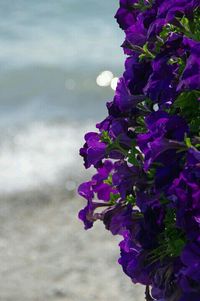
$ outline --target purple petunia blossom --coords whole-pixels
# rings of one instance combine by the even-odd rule
[[[101,141],[99,134],[93,132],[85,134],[85,138],[86,142],[83,148],[80,149],[80,154],[84,159],[86,169],[87,167],[88,169],[91,165],[95,165],[94,166],[105,157],[106,148],[106,144],[102,142]]]
[[[149,115],[146,119],[146,124],[149,131],[147,133],[138,135],[137,141],[139,146],[145,157],[144,164],[144,168],[146,171],[150,167],[153,162],[156,162],[164,165],[168,164],[168,160],[167,156],[161,156],[165,153],[170,151],[174,157],[176,154],[173,150],[179,150],[182,146],[181,141],[183,141],[185,134],[189,131],[186,122],[181,118],[177,116],[171,116],[166,113],[161,111],[157,111]]]

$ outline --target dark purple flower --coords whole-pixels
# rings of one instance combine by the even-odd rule
[[[137,0],[120,0],[120,7],[117,12],[115,16],[116,19],[122,29],[126,29],[133,24],[136,20],[137,15],[137,11],[134,10],[133,7],[134,4],[137,3]]]
[[[142,213],[146,212],[147,209],[151,207],[151,208],[155,208],[160,206],[160,203],[159,196],[157,196],[153,195],[153,196],[148,194],[143,191],[138,191],[140,192],[137,192],[136,200],[136,204],[140,209]]]
[[[167,262],[159,265],[155,271],[155,273],[153,279],[152,291],[152,295],[156,300],[171,301],[177,301],[181,298],[182,292],[179,286],[178,287],[176,276],[174,272],[175,268],[175,266],[174,262]]]
[[[143,46],[145,44],[146,40],[146,31],[143,24],[140,22],[138,22],[128,28],[126,31],[126,43],[125,41],[124,45],[129,44],[131,49],[131,44],[134,50],[134,46],[136,46],[137,45],[139,51],[139,47],[138,46]]]
[[[143,249],[147,249],[148,250],[152,249],[156,247],[158,243],[158,237],[159,233],[163,230],[163,226],[164,212],[160,207],[161,206],[158,206],[153,209],[151,207],[147,207],[146,211],[143,214],[144,218],[141,221],[139,230],[136,236],[136,240],[139,242]]]
[[[186,66],[181,78],[180,82],[177,88],[179,90],[177,91],[192,90],[199,90],[200,88],[200,43],[196,44],[191,50],[191,52],[189,58],[188,58]]]
[[[145,263],[146,256],[146,252],[142,252],[140,248],[133,244],[130,248],[129,252],[125,251],[123,246],[124,242],[123,241],[120,245],[121,249],[121,256],[119,260],[119,262],[122,266],[124,273],[126,273],[131,279],[134,283],[139,283],[145,285],[150,285],[151,283],[150,275],[149,274],[149,270]]]
[[[177,1],[169,0],[164,0],[159,7],[157,17],[160,18],[165,18],[165,22],[168,23],[169,23],[173,22],[175,17],[182,17],[185,13],[189,18],[193,16],[193,11],[198,7],[200,3],[199,0],[194,0],[190,1],[186,0],[175,0]]]
[[[136,107],[138,103],[144,100],[144,95],[138,96],[131,95],[131,94],[127,86],[126,85],[125,80],[122,76],[119,81],[117,87],[114,99],[115,104],[117,105],[120,111],[124,113],[129,112],[131,112],[132,109]]]
[[[139,168],[132,166],[127,166],[129,165],[125,162],[121,161],[115,163],[115,171],[113,175],[113,183],[117,188],[122,198],[126,198],[126,195],[131,194],[133,191],[133,187],[137,182],[142,181],[142,177],[141,172],[139,169]]]
[[[195,295],[196,292],[200,295],[199,287],[200,279],[200,244],[198,243],[190,242],[192,243],[188,243],[182,252],[181,256],[181,260],[184,266],[183,267],[181,271],[182,276],[183,274],[183,281],[179,281],[182,286],[183,291],[187,291],[186,292],[190,291]],[[185,280],[184,278],[186,278],[189,284],[185,285]]]
[[[170,60],[168,56],[161,56],[163,55],[159,56],[153,61],[152,66],[153,71],[144,89],[144,93],[151,99],[155,102],[162,103],[166,103],[166,102],[171,104],[175,100],[176,92],[176,83],[175,79],[177,75],[176,73],[178,68],[176,64],[171,65],[167,62]]]
[[[110,232],[114,235],[118,235],[117,234],[123,235],[124,231],[126,231],[126,229],[132,226],[133,221],[132,214],[133,212],[132,207],[131,205],[127,206],[122,204],[118,204],[115,206],[113,206],[108,209],[104,215],[103,221],[105,225],[107,230],[112,231]]]
[[[125,78],[126,85],[132,95],[142,95],[143,93],[143,89],[146,85],[149,77],[152,71],[150,62],[139,62],[138,55],[134,55],[134,56],[127,58],[125,65],[124,80]]]
[[[200,168],[200,151],[196,150],[198,149],[190,148],[188,151],[187,158],[187,162],[188,166],[190,166],[194,167],[198,165]]]
[[[186,166],[185,170],[180,174],[179,178],[175,179],[173,183],[169,189],[169,194],[168,198],[173,202],[173,206],[176,208],[177,214],[177,224],[179,228],[183,229],[189,239],[197,239],[199,236],[200,226],[199,222],[200,212],[200,178],[196,178],[193,172],[193,168],[196,166],[190,167]]]
[[[190,292],[192,293],[186,293],[182,294],[181,298],[177,301],[192,301],[190,300],[195,301],[199,301],[200,299],[200,293],[196,293]]]
[[[147,133],[138,135],[137,141],[139,146],[141,150],[145,155],[144,168],[146,171],[150,167],[153,162],[157,162],[165,165],[168,161],[168,158],[163,155],[166,151],[171,151],[173,156],[175,155],[174,150],[179,150],[182,146],[180,142],[184,140],[184,135],[188,132],[188,128],[186,123],[181,117],[177,116],[171,116],[166,113],[161,111],[157,111],[149,115],[146,119],[146,125],[149,130]]]

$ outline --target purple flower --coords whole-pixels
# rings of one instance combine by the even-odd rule
[[[121,77],[118,83],[114,99],[115,104],[117,105],[120,111],[124,113],[131,112],[132,109],[136,107],[139,102],[143,101],[145,97],[143,96],[144,95],[138,96],[131,95],[131,94],[127,86],[126,87],[125,79]]]
[[[176,277],[174,272],[175,266],[174,268],[175,264],[174,263],[168,262],[169,263],[161,264],[155,271],[155,272],[153,280],[152,291],[152,296],[157,300],[170,301],[177,301],[181,298],[182,292],[179,286],[178,286]]]
[[[151,280],[149,275],[149,271],[146,265],[145,264],[146,253],[141,251],[138,247],[133,245],[130,249],[130,251],[128,252],[124,251],[123,245],[123,241],[120,245],[121,249],[121,256],[119,260],[119,264],[122,265],[122,266],[124,273],[128,275],[134,283],[139,283],[145,285],[149,285],[151,284]]]
[[[79,219],[82,220],[85,226],[85,229],[88,229],[92,227],[93,225],[94,220],[93,215],[94,210],[96,209],[94,203],[93,205],[92,200],[94,196],[91,185],[91,180],[90,182],[86,182],[80,185],[78,189],[78,191],[79,195],[85,198],[88,202],[87,206],[79,212]]]
[[[175,17],[182,17],[185,13],[188,18],[193,17],[193,11],[198,7],[200,3],[199,0],[194,0],[190,1],[184,0],[175,0],[177,1],[169,0],[164,0],[159,7],[158,12],[158,18],[165,18],[165,22],[168,23],[169,23],[173,22]]]
[[[116,19],[122,29],[126,29],[133,24],[136,20],[137,12],[133,9],[133,5],[138,2],[136,1],[138,0],[120,0],[120,7],[115,16]]]
[[[154,195],[153,196],[144,192],[145,191],[138,191],[136,197],[136,204],[140,209],[142,213],[145,213],[147,209],[151,207],[152,208],[156,208],[160,206],[159,194],[158,196]]]
[[[181,272],[183,275],[184,276],[189,278],[189,279],[193,280],[193,290],[192,288],[192,280],[191,282],[191,292],[192,290],[195,292],[195,288],[199,290],[200,286],[199,287],[200,279],[200,245],[199,243],[189,242],[183,251],[181,255],[181,260],[184,265],[184,266]],[[183,286],[183,291],[185,288],[185,286]],[[196,288],[195,285],[195,281],[196,283]],[[183,281],[182,285],[184,283]]]
[[[138,22],[131,26],[126,30],[126,39],[123,46],[130,45],[130,49],[132,44],[132,46],[134,50],[134,46],[138,45],[137,46],[139,50],[139,48],[138,46],[142,46],[144,45],[146,41],[146,37],[147,31],[144,26],[143,22],[139,21]]]
[[[133,219],[132,216],[132,205],[126,206],[122,204],[118,204],[117,206],[113,206],[108,209],[105,213],[104,216],[103,221],[105,225],[107,230],[112,231],[110,232],[114,235],[118,235],[117,234],[123,235],[124,231],[129,227],[132,226]]]
[[[160,55],[162,56],[157,56],[157,58],[153,61],[152,66],[153,71],[144,89],[144,93],[155,102],[162,103],[173,103],[174,100],[176,95],[176,83],[175,79],[177,75],[176,73],[178,68],[176,64],[172,65],[168,64],[169,58],[169,56],[164,56]]]
[[[125,78],[126,85],[132,95],[142,95],[143,93],[143,89],[146,85],[149,77],[152,71],[150,62],[139,62],[138,56],[134,54],[134,56],[127,58],[125,65],[124,80]]]
[[[184,140],[184,135],[188,132],[188,128],[186,123],[181,117],[177,116],[171,116],[166,113],[161,111],[157,111],[149,115],[146,119],[146,124],[149,131],[147,133],[138,135],[137,141],[140,148],[144,155],[145,155],[144,168],[146,171],[150,167],[153,162],[157,162],[165,165],[169,162],[167,155],[165,158],[166,152],[170,151],[173,158],[177,154],[173,151],[180,149],[182,146],[180,142]]]
[[[83,148],[80,149],[80,154],[84,159],[86,169],[87,168],[88,168],[92,165],[97,165],[106,155],[106,149],[107,145],[101,141],[100,135],[96,133],[92,132],[85,134],[85,140],[86,142]]]
[[[191,52],[189,58],[188,58],[186,66],[181,78],[180,82],[177,88],[179,90],[177,91],[190,90],[196,90],[200,89],[200,43],[196,43],[196,44],[191,50]]]
[[[177,1],[169,0],[160,1],[155,1],[154,8],[157,12],[156,16],[152,22],[149,27],[148,34],[148,38],[151,39],[155,39],[156,35],[159,35],[162,30],[163,26],[170,23],[177,25],[175,26],[180,26],[180,25],[177,21],[176,17],[180,18],[186,15],[188,19],[193,19],[193,14],[196,8],[200,5],[200,1],[198,0],[189,1],[187,0],[175,0]]]
[[[195,301],[199,301],[200,299],[200,293],[196,293],[190,292],[192,293],[184,293],[184,295],[182,294],[181,298],[177,301],[192,301],[190,300]]]
[[[136,236],[136,240],[139,242],[143,249],[149,250],[153,249],[157,246],[158,242],[158,235],[163,229],[163,225],[164,213],[160,206],[158,206],[153,209],[151,207],[147,207],[147,208],[143,214],[145,218],[141,219],[140,226],[139,230]]]
[[[177,223],[178,227],[184,230],[189,239],[198,239],[199,235],[200,226],[199,222],[200,212],[200,184],[199,177],[196,177],[192,169],[197,167],[193,166],[193,167],[186,166],[184,171],[180,174],[179,178],[175,179],[170,188],[169,189],[169,194],[168,198],[173,202],[173,206],[177,209]],[[200,167],[197,168],[200,169]]]
[[[126,162],[120,161],[115,163],[115,171],[113,175],[113,183],[117,188],[122,198],[126,198],[126,195],[131,194],[133,191],[133,186],[138,182],[142,180],[141,177],[141,172],[137,167],[131,166],[130,168]]]
[[[102,166],[98,168],[98,173],[93,176],[91,181],[83,183],[79,186],[78,191],[79,195],[80,195],[87,200],[87,204],[85,208],[79,212],[79,217],[85,225],[85,229],[88,229],[92,227],[95,220],[103,218],[104,211],[101,213],[95,213],[96,208],[103,208],[109,206],[108,201],[110,200],[111,194],[117,194],[117,190],[110,185],[107,181],[110,175],[112,174],[113,166],[112,161],[106,160]],[[94,201],[95,197],[100,201]]]

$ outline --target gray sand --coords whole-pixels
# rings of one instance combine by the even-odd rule
[[[0,301],[55,301],[59,300],[72,301],[106,301],[110,300],[121,301],[144,301],[143,291],[141,287],[134,286],[129,279],[123,273],[117,262],[119,255],[119,250],[118,246],[119,238],[113,236],[99,223],[95,225],[94,229],[86,232],[77,218],[77,212],[83,205],[83,201],[73,195],[69,196],[63,190],[46,188],[47,193],[42,192],[22,193],[12,196],[1,196],[0,203],[0,292]]]

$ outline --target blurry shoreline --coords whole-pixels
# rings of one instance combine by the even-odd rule
[[[117,262],[119,255],[119,250],[118,246],[119,238],[114,237],[104,229],[103,225],[99,223],[90,231],[85,231],[77,216],[78,212],[85,204],[84,200],[78,198],[75,191],[68,192],[61,184],[60,186],[47,186],[40,189],[1,195],[0,200],[0,256],[1,260],[0,273],[0,301],[44,301],[48,300],[57,301],[63,300],[68,301],[103,301],[113,299],[117,301],[143,301],[143,292],[141,288],[133,285],[129,279],[125,276]]]

